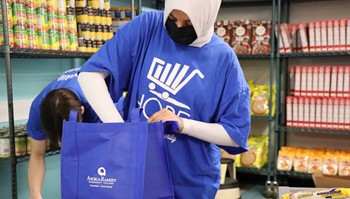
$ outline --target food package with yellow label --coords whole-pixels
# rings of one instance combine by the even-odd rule
[[[249,147],[248,151],[243,153],[236,156],[236,166],[239,167],[249,167],[261,169],[267,162],[268,158],[268,136],[266,135],[260,135],[258,136],[250,136],[248,140],[248,145]]]
[[[291,171],[293,167],[294,155],[297,150],[298,149],[294,147],[284,146],[286,147],[282,147],[278,154],[277,163],[277,168],[278,170],[287,171]]]
[[[310,189],[303,191],[293,192],[282,195],[281,199],[326,199],[324,198],[333,199],[350,199],[350,189],[348,188],[332,188],[328,189]]]
[[[343,151],[340,153],[339,160],[339,168],[338,175],[341,176],[350,176],[350,151]]]
[[[323,162],[323,166],[322,173],[325,175],[337,175],[338,171],[339,158],[340,152],[341,151],[335,150],[328,150],[324,156]]]
[[[308,169],[308,173],[312,174],[313,173],[320,172],[322,171],[323,161],[323,156],[325,152],[325,150],[321,149],[312,149],[311,151],[310,149],[309,156]]]
[[[252,92],[251,103],[251,115],[260,116],[267,116],[269,115],[270,105],[270,101],[269,103],[271,93],[270,92],[270,86],[268,85],[255,85]],[[275,112],[275,91],[276,87],[274,85],[272,91],[271,115],[274,116]]]

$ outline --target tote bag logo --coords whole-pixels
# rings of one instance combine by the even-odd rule
[[[107,189],[113,188],[113,187],[117,180],[116,178],[107,178],[107,172],[105,168],[103,167],[99,167],[97,170],[97,175],[98,173],[99,177],[95,176],[87,176],[87,181],[90,187],[97,188],[109,188]]]

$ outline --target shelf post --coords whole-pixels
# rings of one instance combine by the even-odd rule
[[[17,179],[16,162],[15,149],[15,145],[14,138],[15,140],[14,125],[14,119],[13,98],[12,75],[10,57],[10,52],[9,31],[7,11],[7,0],[3,0],[1,1],[2,5],[2,15],[3,27],[4,45],[3,50],[5,62],[6,76],[7,94],[8,110],[9,128],[10,150],[11,173],[11,181],[12,197],[13,199],[17,199]]]

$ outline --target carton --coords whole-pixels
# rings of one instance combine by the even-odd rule
[[[237,54],[250,54],[251,52],[251,44],[250,46],[251,40],[251,21],[249,20],[235,20],[230,22],[232,27],[232,30],[231,45],[236,53]]]
[[[331,188],[335,187],[344,188],[350,188],[350,177],[329,176],[326,176],[319,172],[315,173],[312,176],[313,182],[314,180],[315,187],[320,188]]]

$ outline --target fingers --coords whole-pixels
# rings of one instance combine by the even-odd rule
[[[160,117],[162,113],[163,115],[164,110],[165,110],[167,109],[163,109],[153,114],[148,120],[148,122],[158,122],[161,120],[158,118],[162,118]]]

